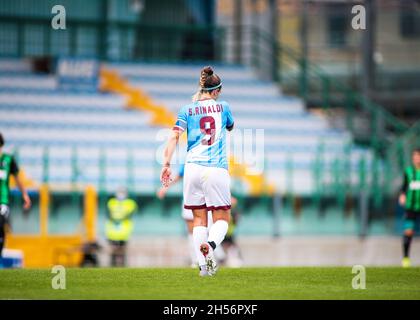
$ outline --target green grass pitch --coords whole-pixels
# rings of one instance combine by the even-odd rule
[[[49,269],[28,269],[0,270],[0,299],[144,299],[155,300],[164,299],[179,300],[216,299],[220,300],[229,299],[271,299],[275,300],[286,299],[420,299],[420,268],[403,269],[394,267],[366,268],[366,289],[352,289],[352,280],[355,275],[350,267],[280,267],[276,268],[243,268],[237,269],[221,268],[215,277],[199,278],[197,270],[186,268],[113,268],[88,269],[68,268],[66,272],[66,290],[53,290],[51,283],[54,276]]]

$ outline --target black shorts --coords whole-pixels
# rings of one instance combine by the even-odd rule
[[[415,220],[420,217],[420,212],[410,210],[406,210],[405,213],[404,219],[413,220]]]
[[[404,230],[413,230],[417,229],[418,227],[416,228],[416,222],[418,222],[420,216],[420,212],[418,212],[410,210],[406,210],[404,218]]]
[[[1,204],[0,207],[0,227],[3,228],[9,221],[10,210],[9,206],[5,205],[6,204]]]
[[[111,245],[115,246],[122,247],[126,245],[127,241],[122,241],[108,240]]]

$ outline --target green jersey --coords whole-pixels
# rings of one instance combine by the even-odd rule
[[[420,212],[420,169],[417,169],[413,166],[411,166],[406,168],[404,177],[404,181],[403,186],[401,191],[406,194],[406,204],[405,206],[406,210]]]
[[[0,204],[9,205],[9,197],[10,191],[9,187],[10,175],[17,175],[18,171],[18,167],[12,155],[2,153],[0,156]]]

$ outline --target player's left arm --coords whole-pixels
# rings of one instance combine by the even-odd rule
[[[229,105],[226,103],[225,107],[227,119],[226,125],[226,129],[229,131],[232,131],[234,127],[234,120],[231,112],[230,109]]]
[[[32,204],[29,196],[23,182],[19,173],[20,172],[17,164],[14,158],[12,158],[10,174],[11,173],[14,177],[19,190],[21,191],[23,200],[24,202],[23,206],[24,210],[28,210],[30,209]]]

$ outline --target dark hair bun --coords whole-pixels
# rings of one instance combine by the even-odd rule
[[[212,67],[208,66],[204,68],[203,68],[202,72],[206,73],[209,77],[210,76],[213,75],[213,71]]]

